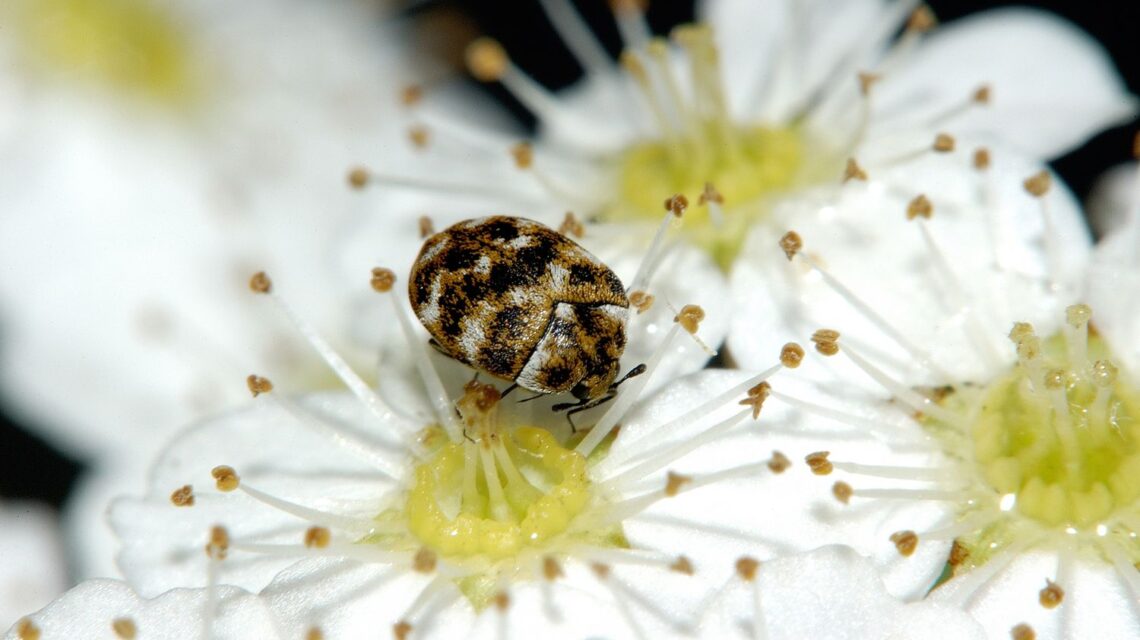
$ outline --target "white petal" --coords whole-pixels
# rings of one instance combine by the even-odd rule
[[[1137,179],[1137,163],[1125,163],[1112,168],[1099,178],[1094,185],[1086,203],[1087,212],[1096,237],[1104,238],[1136,216],[1135,211],[1140,200]]]
[[[41,632],[44,639],[64,638],[105,639],[125,638],[113,629],[114,622],[125,620],[132,624],[139,637],[157,640],[183,640],[205,630],[209,618],[209,637],[221,640],[244,638],[275,639],[280,637],[265,605],[256,597],[232,587],[220,587],[215,595],[215,615],[210,619],[207,615],[209,596],[205,590],[181,589],[169,592],[150,600],[140,598],[124,583],[103,578],[82,583],[28,618]],[[10,640],[21,638],[14,626],[5,637]]]
[[[65,560],[58,530],[58,519],[45,507],[34,503],[6,502],[0,508],[0,546],[4,550],[0,555],[0,627],[8,627],[22,615],[44,606],[66,588],[67,582]]]
[[[1074,147],[1096,132],[1134,116],[1137,105],[1101,45],[1071,24],[1047,13],[1019,8],[979,13],[936,29],[905,61],[905,65],[875,88],[876,109],[909,120],[933,115],[965,102],[980,85],[989,84],[993,91],[990,105],[974,107],[968,115],[945,125],[955,134],[989,134],[1031,154],[1052,157]],[[885,128],[895,126],[888,118],[879,123]]]

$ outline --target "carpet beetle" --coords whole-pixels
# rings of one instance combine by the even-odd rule
[[[608,267],[572,240],[537,222],[517,217],[495,216],[460,222],[428,238],[413,265],[408,287],[412,307],[440,351],[462,363],[540,394],[571,392],[580,402],[555,406],[555,410],[592,407],[613,397],[620,359],[625,347],[630,302],[621,281]]]

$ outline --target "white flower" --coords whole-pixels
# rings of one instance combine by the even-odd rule
[[[1008,152],[993,148],[984,167],[969,174],[970,159],[953,154],[925,164],[911,178],[915,185],[941,183],[940,194],[891,190],[875,180],[851,187],[821,211],[788,212],[796,233],[784,236],[758,231],[749,239],[750,261],[738,266],[733,285],[739,308],[756,321],[734,325],[728,347],[740,362],[759,357],[786,333],[812,335],[820,353],[793,375],[774,378],[768,418],[785,422],[794,433],[773,445],[806,458],[820,479],[800,478],[794,496],[798,510],[774,513],[778,539],[842,542],[874,557],[892,594],[962,607],[981,620],[990,638],[1137,637],[1140,584],[1133,564],[1140,559],[1140,436],[1136,314],[1122,314],[1139,292],[1131,257],[1098,255],[1090,268],[1090,241],[1073,198],[1049,174]],[[1115,277],[1103,281],[1106,265]]]
[[[423,162],[383,162],[357,177],[384,190],[374,205],[384,216],[361,223],[364,230],[374,225],[393,238],[415,234],[418,216],[479,215],[508,211],[554,223],[568,208],[587,218],[649,229],[665,199],[680,192],[692,202],[681,236],[707,249],[727,270],[749,228],[768,215],[779,201],[825,196],[837,183],[953,148],[955,137],[985,135],[1035,154],[1051,156],[1079,143],[1088,135],[1135,112],[1135,106],[1100,47],[1068,24],[1047,14],[1023,9],[992,11],[936,29],[931,11],[914,1],[776,2],[712,0],[698,4],[699,24],[677,27],[668,39],[651,37],[637,1],[612,2],[625,45],[620,65],[613,65],[566,0],[544,0],[541,4],[588,74],[582,85],[555,96],[531,80],[496,42],[481,38],[467,50],[468,65],[476,79],[500,82],[539,119],[539,135],[529,143],[517,144],[525,135],[478,123],[466,127],[456,105],[427,93],[409,116]],[[362,247],[352,269],[360,270],[377,246]]]
[[[7,502],[0,504],[0,548],[4,549],[0,557],[0,627],[8,627],[22,615],[47,604],[66,587],[62,545],[59,540],[57,519],[46,507],[32,503]]]
[[[364,78],[397,78],[395,54],[377,46],[369,14],[345,3],[199,2],[20,0],[0,10],[10,28],[0,34],[0,155],[6,169],[0,177],[0,310],[4,326],[2,381],[6,402],[54,444],[96,467],[69,508],[80,575],[116,575],[106,550],[114,547],[102,515],[109,497],[138,482],[143,469],[135,463],[152,455],[177,425],[240,398],[227,384],[261,363],[304,358],[305,348],[278,340],[276,330],[249,305],[244,287],[252,264],[295,275],[296,297],[311,296],[324,324],[339,328],[349,324],[345,291],[316,276],[335,266],[335,248],[353,203],[340,175],[343,165],[359,156],[382,127],[386,107],[397,88],[368,83]]]
[[[96,579],[83,582],[65,593],[43,609],[16,622],[5,635],[6,640],[51,640],[57,638],[112,638],[119,640],[142,638],[157,640],[183,640],[194,637],[222,640],[248,639],[271,640],[287,637],[279,634],[270,613],[259,598],[232,587],[193,590],[185,589],[173,590],[150,600],[141,598],[125,583],[107,579]]]
[[[396,638],[454,634],[474,628],[480,637],[504,627],[520,634],[546,628],[558,637],[678,634],[694,628],[702,604],[732,575],[734,563],[757,544],[750,532],[763,529],[764,511],[753,507],[741,478],[782,468],[769,451],[755,447],[744,428],[764,400],[763,377],[708,371],[665,385],[658,394],[640,398],[675,341],[689,340],[696,316],[685,309],[643,374],[624,383],[615,401],[574,418],[575,435],[566,416],[550,409],[557,397],[524,402],[471,379],[471,370],[437,354],[429,358],[398,297],[393,306],[410,339],[408,347],[425,386],[408,385],[408,374],[391,362],[379,372],[384,400],[331,357],[331,362],[358,396],[335,393],[292,399],[260,377],[248,380],[260,406],[206,422],[180,436],[154,465],[145,498],[119,500],[112,510],[112,522],[125,543],[118,562],[142,595],[221,582],[261,592],[288,638],[316,627],[328,637],[355,637],[389,627]],[[795,348],[787,348],[780,362],[795,365]],[[386,292],[392,285],[385,272],[375,283]],[[621,422],[616,438],[605,437]]]

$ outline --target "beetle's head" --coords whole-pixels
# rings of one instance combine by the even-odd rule
[[[571,389],[572,395],[580,400],[593,399],[600,397],[609,392],[619,371],[620,362],[614,359],[608,361],[595,363],[587,372],[586,376]]]

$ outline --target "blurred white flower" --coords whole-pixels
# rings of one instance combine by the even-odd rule
[[[394,111],[405,63],[400,63],[371,12],[352,2],[153,2],[149,0],[20,0],[0,8],[7,27],[0,36],[0,153],[6,169],[0,177],[0,315],[4,330],[0,379],[5,402],[52,443],[94,467],[69,506],[74,558],[79,575],[118,575],[109,559],[113,543],[103,515],[109,497],[139,483],[146,461],[180,423],[235,401],[230,384],[261,364],[294,360],[305,351],[280,338],[272,317],[265,319],[248,305],[244,282],[255,266],[293,275],[297,297],[310,296],[322,324],[340,328],[350,323],[344,288],[320,274],[336,270],[335,248],[353,204],[340,172],[382,132],[387,111]],[[299,365],[289,370],[303,377],[314,371]]]
[[[1090,258],[1091,243],[1074,199],[1041,168],[995,147],[971,176],[968,158],[943,157],[911,177],[917,184],[940,182],[938,193],[894,192],[874,180],[850,187],[826,212],[806,210],[788,215],[795,232],[782,237],[759,230],[746,243],[752,257],[733,274],[735,301],[752,322],[736,322],[729,336],[729,350],[743,362],[760,355],[785,334],[811,334],[819,353],[793,375],[774,378],[768,418],[793,432],[773,444],[802,457],[824,481],[801,477],[793,490],[798,509],[773,513],[784,539],[841,542],[874,557],[892,594],[962,607],[980,620],[990,638],[1136,637],[1140,632],[1140,585],[1134,564],[1140,560],[1140,389],[1137,385],[1136,314],[1120,314],[1140,293],[1135,262],[1122,256]]]
[[[2,502],[0,506],[0,560],[0,627],[7,628],[24,614],[46,605],[67,587],[67,582],[62,544],[59,538],[57,517],[45,506],[29,502]]]
[[[411,92],[410,136],[423,161],[377,161],[357,182],[378,187],[374,206],[385,215],[361,222],[381,228],[391,241],[414,234],[421,214],[448,225],[461,210],[465,216],[515,212],[552,223],[568,208],[585,218],[651,230],[664,200],[679,192],[692,203],[680,236],[707,249],[727,271],[748,230],[786,199],[830,197],[839,183],[954,149],[955,137],[985,135],[1035,155],[1052,156],[1072,147],[1100,129],[1135,114],[1135,103],[1098,44],[1066,22],[1037,10],[1009,9],[985,12],[940,28],[929,10],[918,2],[873,0],[790,2],[715,0],[698,3],[699,23],[677,27],[668,39],[651,36],[637,0],[611,2],[625,45],[619,66],[614,65],[566,0],[542,0],[541,6],[587,73],[583,83],[556,95],[537,84],[492,39],[478,39],[467,51],[468,66],[476,79],[499,82],[539,119],[539,132],[535,139],[482,122],[465,124],[471,105],[428,92]],[[345,256],[354,272],[388,251],[373,243]]]

